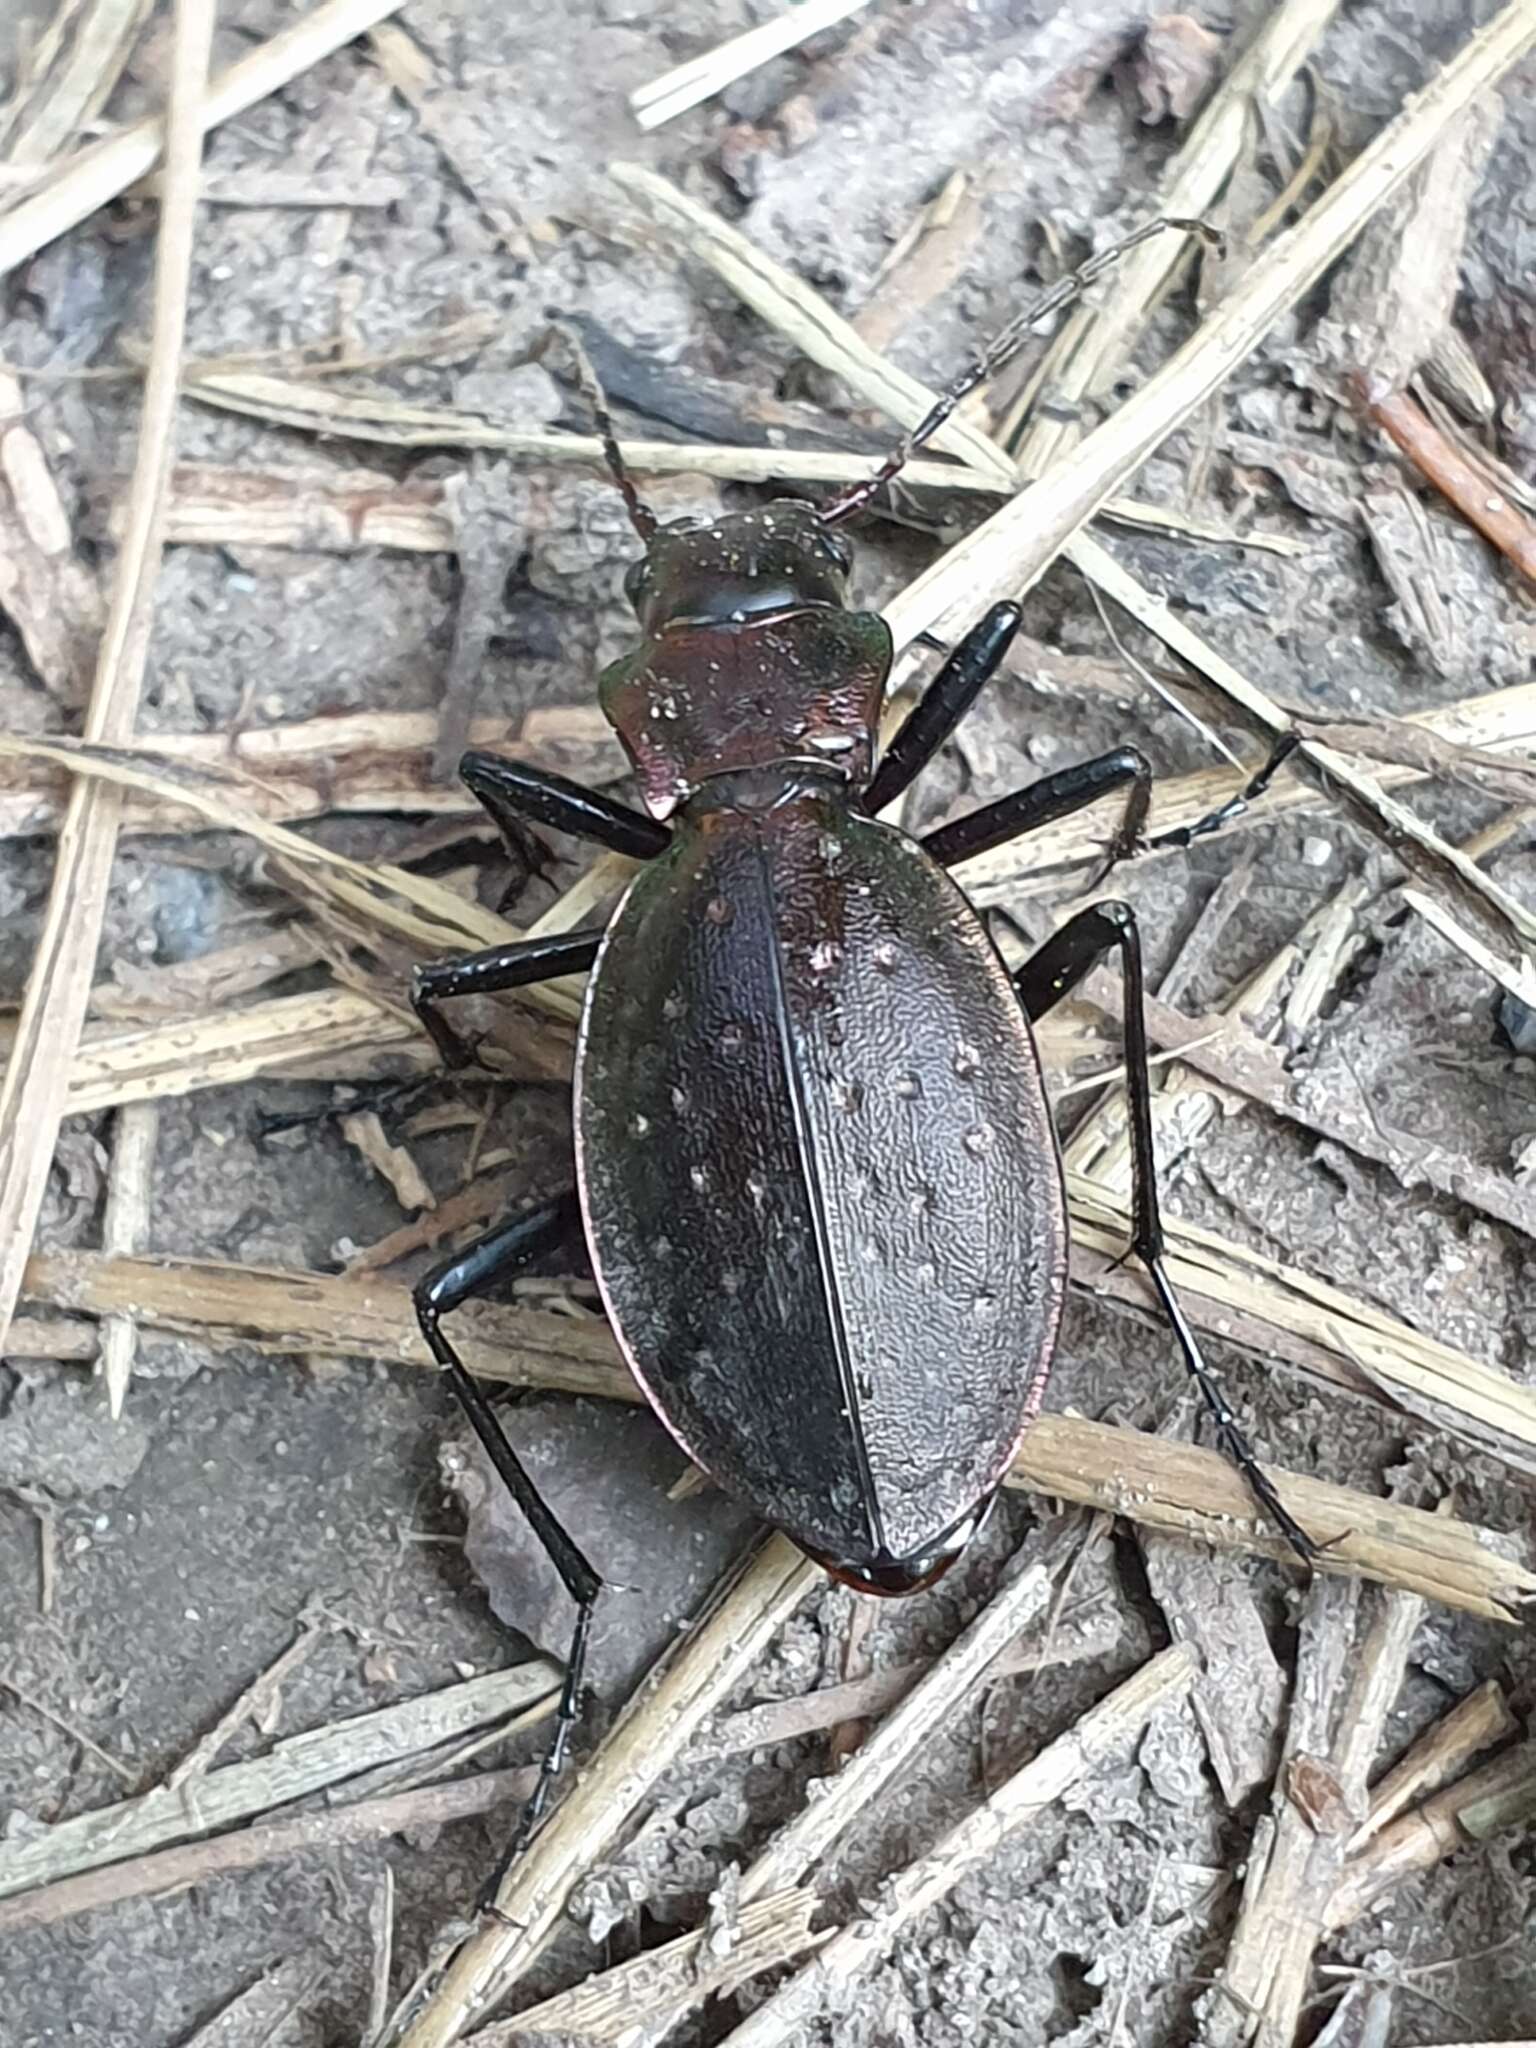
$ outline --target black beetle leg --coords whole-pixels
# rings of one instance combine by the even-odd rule
[[[1126,746],[1060,770],[925,835],[921,842],[932,857],[948,868],[1079,810],[1116,788],[1129,784],[1124,813],[1099,877],[1138,848],[1151,799],[1152,770],[1145,756],[1136,747]]]
[[[581,1699],[583,1669],[593,1609],[603,1581],[542,1497],[508,1441],[491,1406],[439,1328],[442,1317],[569,1236],[580,1220],[574,1191],[490,1231],[424,1277],[412,1291],[421,1332],[494,1467],[556,1569],[577,1610],[554,1731],[541,1765],[539,1776],[509,1850],[497,1868],[490,1892],[527,1842],[546,1805],[553,1781],[562,1767]]]
[[[434,1041],[445,1064],[453,1069],[473,1062],[473,1047],[441,1016],[441,1002],[470,995],[502,992],[590,969],[603,937],[603,927],[589,927],[574,932],[544,935],[489,948],[470,955],[417,967],[413,977],[410,999],[417,1016]]]
[[[1014,975],[1015,987],[1032,1024],[1069,993],[1110,951],[1119,951],[1124,985],[1123,1025],[1134,1173],[1132,1247],[1147,1269],[1178,1342],[1187,1367],[1216,1426],[1225,1449],[1242,1472],[1251,1492],[1303,1562],[1311,1563],[1319,1548],[1294,1519],[1258,1462],[1216,1376],[1208,1366],[1167,1273],[1157,1185],[1147,1037],[1143,1009],[1143,976],[1139,933],[1133,910],[1121,901],[1105,901],[1089,907],[1067,921]]]
[[[940,666],[883,756],[875,776],[860,800],[860,807],[871,816],[883,811],[905,791],[952,733],[1001,662],[1016,633],[1023,612],[1017,603],[1006,601],[995,604]]]
[[[1189,846],[1195,839],[1217,830],[1241,814],[1267,790],[1275,775],[1301,745],[1301,735],[1291,730],[1280,737],[1265,760],[1240,791],[1209,813],[1190,824],[1153,835],[1149,843],[1152,848]]]
[[[507,821],[526,818],[551,828],[594,841],[612,851],[640,860],[650,859],[670,845],[670,831],[654,819],[611,798],[586,789],[565,777],[490,753],[472,750],[461,757],[459,776],[516,849]]]

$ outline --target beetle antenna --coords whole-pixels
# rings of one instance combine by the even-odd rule
[[[641,539],[648,544],[659,528],[659,522],[653,510],[641,497],[624,461],[599,377],[579,336],[570,329],[565,329],[580,386],[596,422],[606,466],[623,499],[630,522]]]
[[[990,341],[973,364],[944,391],[926,415],[898,441],[879,469],[869,477],[853,485],[819,508],[819,517],[825,525],[838,524],[865,508],[897,475],[915,451],[931,439],[968,394],[995,374],[1019,348],[1028,332],[1038,321],[1078,298],[1091,282],[1132,250],[1169,228],[1192,234],[1221,250],[1225,240],[1218,229],[1201,220],[1159,215],[1116,244],[1096,254],[1028,305]]]

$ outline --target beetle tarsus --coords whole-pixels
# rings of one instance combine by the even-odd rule
[[[1092,905],[1064,924],[1015,975],[1015,984],[1032,1024],[1072,991],[1093,967],[1114,950],[1120,954],[1124,991],[1123,1025],[1134,1178],[1132,1248],[1148,1272],[1179,1344],[1186,1366],[1219,1433],[1224,1449],[1241,1471],[1251,1492],[1303,1563],[1312,1564],[1318,1547],[1290,1514],[1262,1468],[1201,1349],[1167,1273],[1157,1185],[1141,949],[1137,921],[1130,905],[1113,900]]]
[[[571,1192],[492,1230],[426,1275],[412,1291],[421,1332],[491,1463],[545,1551],[577,1609],[553,1735],[542,1762],[539,1776],[509,1851],[496,1872],[495,1885],[527,1842],[541,1817],[579,1715],[585,1659],[592,1612],[604,1582],[546,1502],[510,1444],[489,1402],[463,1365],[441,1327],[442,1317],[570,1236],[580,1222],[575,1192]]]
[[[1154,849],[1187,847],[1199,838],[1217,831],[1241,815],[1267,791],[1275,776],[1302,744],[1301,734],[1289,730],[1280,737],[1265,760],[1244,786],[1223,804],[1186,826],[1173,828],[1154,835],[1147,844]]]

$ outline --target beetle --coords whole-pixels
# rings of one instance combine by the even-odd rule
[[[608,464],[644,548],[625,580],[642,637],[600,680],[601,704],[634,766],[644,810],[484,751],[464,756],[461,777],[503,832],[532,819],[641,862],[606,926],[532,938],[417,970],[413,1005],[449,1065],[472,1057],[441,1009],[445,1000],[589,972],[574,1061],[575,1177],[566,1193],[492,1229],[416,1285],[419,1324],[490,1459],[546,1549],[577,1609],[556,1729],[512,1853],[537,1823],[575,1722],[599,1575],[544,1502],[441,1326],[447,1313],[580,1229],[618,1344],[655,1411],[690,1459],[841,1580],[868,1594],[905,1595],[934,1584],[973,1538],[1041,1402],[1064,1303],[1069,1239],[1063,1174],[1032,1025],[1105,957],[1120,959],[1135,1178],[1132,1240],[1220,1434],[1257,1498],[1303,1559],[1314,1549],[1256,1462],[1167,1277],[1157,1194],[1137,920],[1124,902],[1095,901],[1011,973],[950,868],[1119,790],[1125,807],[1106,865],[1139,848],[1150,800],[1150,765],[1129,745],[1061,770],[918,839],[879,819],[950,735],[1009,647],[1021,610],[1002,601],[953,649],[880,759],[875,740],[894,649],[883,618],[848,605],[852,552],[838,526],[865,506],[1040,315],[1076,290],[1117,248],[1020,315],[874,473],[820,508],[789,498],[701,522],[660,524],[628,476],[599,392],[591,391]],[[1259,793],[1285,754],[1280,748],[1235,800],[1172,837],[1186,843]]]

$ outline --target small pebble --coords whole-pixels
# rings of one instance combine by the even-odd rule
[[[1315,868],[1321,868],[1329,865],[1333,857],[1333,849],[1330,842],[1318,836],[1309,835],[1303,842],[1302,851],[1302,859],[1305,865]]]

